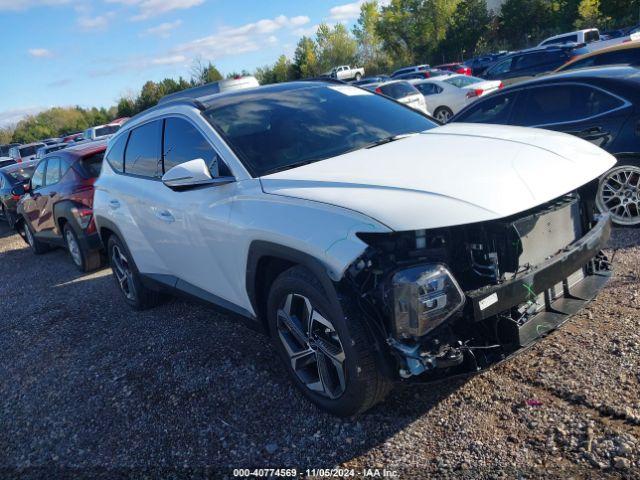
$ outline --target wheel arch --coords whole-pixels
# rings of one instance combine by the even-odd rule
[[[266,306],[270,287],[274,280],[284,271],[294,266],[302,266],[310,270],[320,282],[328,300],[337,308],[341,308],[335,286],[328,274],[325,266],[316,258],[304,252],[266,241],[255,241],[250,244],[246,272],[246,290],[258,322],[263,329],[268,330],[267,323]]]

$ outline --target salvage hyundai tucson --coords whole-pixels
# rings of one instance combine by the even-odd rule
[[[139,310],[156,304],[163,292],[179,292],[205,301],[268,332],[295,385],[315,404],[337,415],[354,415],[381,401],[395,382],[431,380],[481,370],[503,360],[558,327],[593,298],[609,277],[609,263],[601,251],[610,235],[609,214],[597,215],[594,203],[598,177],[615,163],[612,156],[589,143],[565,134],[515,127],[459,124],[440,126],[422,114],[392,100],[356,87],[320,82],[295,82],[219,94],[208,93],[205,87],[163,101],[129,121],[110,141],[94,198],[94,219],[110,260],[117,286],[130,306]]]

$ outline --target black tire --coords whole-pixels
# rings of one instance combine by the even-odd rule
[[[436,109],[433,115],[436,119],[442,123],[446,123],[453,117],[453,113],[452,110],[447,107],[441,106]]]
[[[357,73],[356,73],[355,77],[355,81],[360,81],[360,80],[362,76],[359,72]]]
[[[26,219],[23,218],[22,224],[23,232],[23,237],[25,241],[29,246],[32,252],[37,255],[43,254],[49,251],[52,248],[47,244],[37,239],[34,234]]]
[[[8,224],[10,228],[13,228],[15,224],[16,219],[15,214],[13,214],[7,210],[6,206],[4,204],[0,203],[0,213],[1,215]]]
[[[100,268],[102,264],[102,257],[98,251],[90,251],[82,247],[75,232],[69,223],[65,223],[63,230],[63,234],[69,255],[73,263],[80,272],[89,272]]]
[[[308,269],[296,265],[279,275],[271,286],[268,298],[268,321],[270,333],[276,349],[293,381],[305,396],[323,410],[342,417],[355,415],[364,412],[383,400],[390,389],[392,383],[384,374],[373,346],[373,340],[359,315],[345,315],[342,307],[335,306],[337,302],[331,302],[324,291],[320,282]],[[339,396],[332,398],[312,390],[302,380],[292,365],[292,359],[281,336],[290,332],[282,327],[283,322],[278,316],[286,307],[287,298],[292,295],[309,300],[314,312],[318,312],[331,323],[337,336],[344,355],[343,367],[344,385]],[[320,362],[316,361],[317,371],[320,378]]]
[[[139,311],[154,307],[159,303],[159,292],[147,288],[143,283],[139,272],[128,250],[117,236],[114,234],[109,237],[107,251],[109,262],[113,272],[115,281],[118,288],[122,294],[125,301],[131,308]],[[124,285],[119,274],[121,267],[125,267],[126,271],[122,272],[126,278],[127,286]],[[126,260],[126,266],[122,264]],[[117,264],[119,259],[120,265]]]

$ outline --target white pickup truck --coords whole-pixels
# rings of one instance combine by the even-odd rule
[[[334,68],[331,72],[331,77],[340,80],[344,81],[348,81],[352,80],[359,81],[363,77],[365,73],[364,68],[358,68],[352,67],[348,65],[343,65]]]

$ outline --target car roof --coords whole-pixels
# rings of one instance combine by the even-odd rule
[[[86,143],[81,143],[74,145],[72,145],[64,149],[53,152],[57,154],[61,154],[70,155],[76,157],[83,157],[95,154],[105,150],[107,145],[107,140],[99,140],[95,141],[91,141]]]
[[[568,66],[573,64],[578,61],[588,58],[611,52],[629,50],[633,49],[640,48],[640,42],[629,42],[607,47],[580,55],[563,65],[557,70],[563,69]]]
[[[42,146],[47,145],[42,142],[30,142],[32,143],[28,143],[19,145],[16,146],[19,148],[34,146],[38,145]]]

